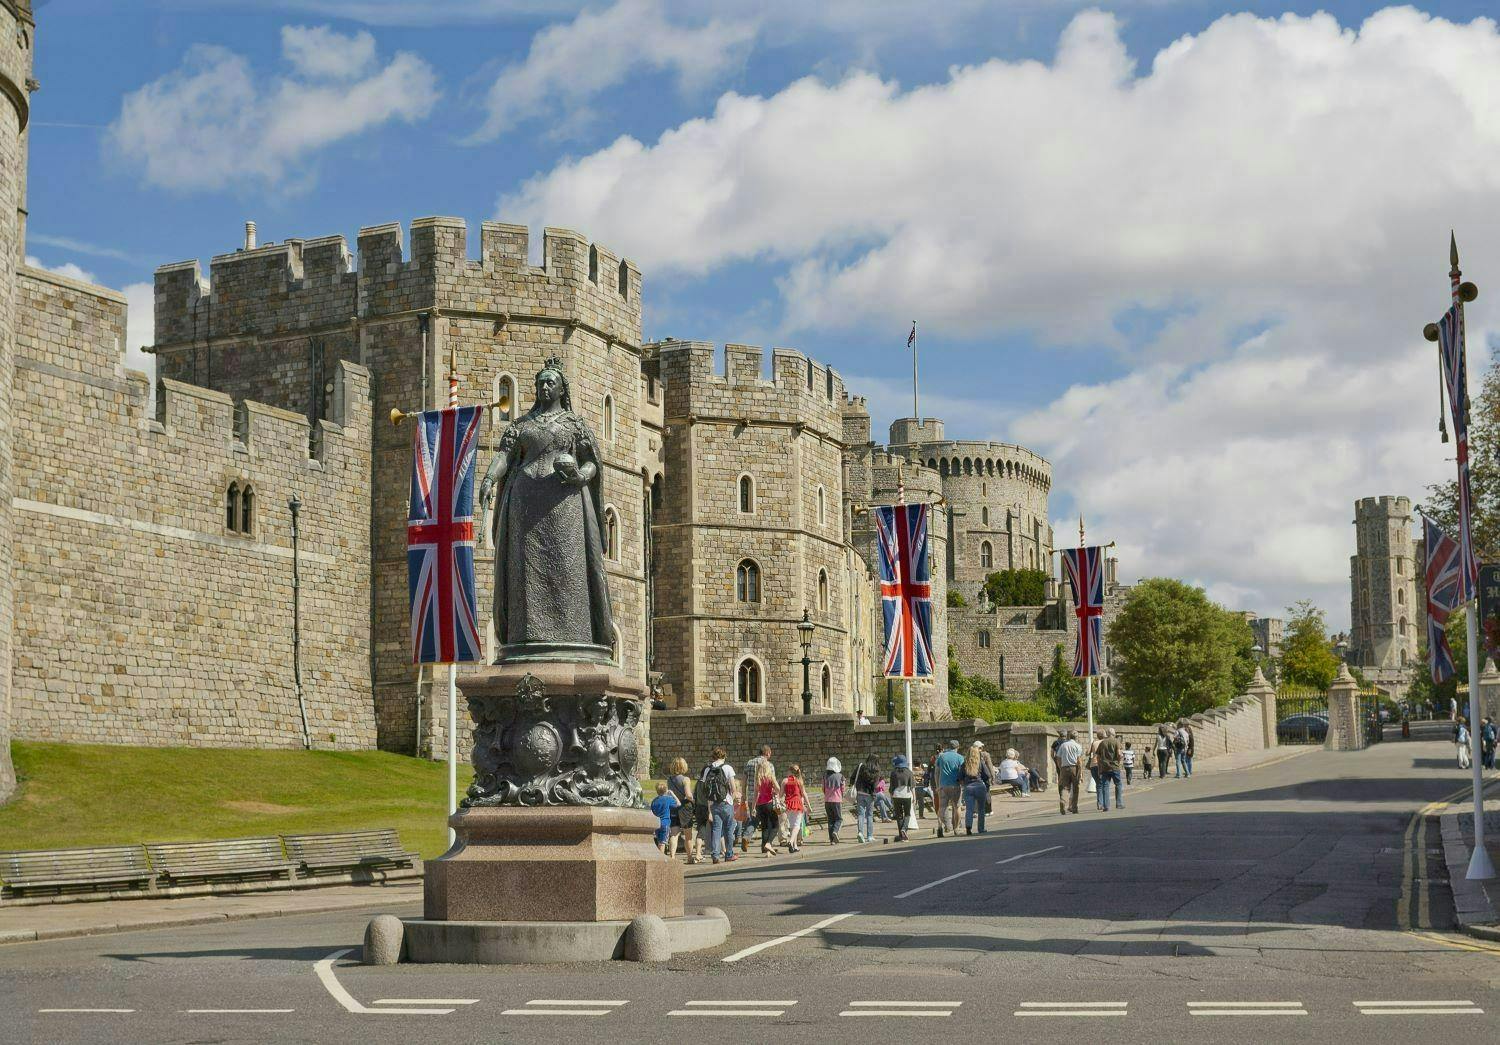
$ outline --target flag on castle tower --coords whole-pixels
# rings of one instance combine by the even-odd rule
[[[1064,564],[1074,595],[1078,620],[1078,638],[1073,668],[1074,677],[1098,676],[1102,662],[1102,619],[1104,599],[1104,582],[1103,571],[1104,549],[1098,546],[1062,550]]]
[[[1424,575],[1427,602],[1426,609],[1428,636],[1429,664],[1432,680],[1437,685],[1454,675],[1455,663],[1444,628],[1453,611],[1467,601],[1462,591],[1463,584],[1462,551],[1460,544],[1424,516],[1424,541],[1426,556]]]
[[[454,663],[482,661],[482,648],[479,636],[474,561],[474,475],[481,418],[480,406],[425,411],[415,416],[408,530],[408,567],[413,663]]]
[[[1470,601],[1477,590],[1479,568],[1473,549],[1471,520],[1472,510],[1469,451],[1469,419],[1466,365],[1462,307],[1455,293],[1454,303],[1438,323],[1440,357],[1456,446],[1459,523],[1458,543],[1462,567],[1459,571],[1459,603]]]
[[[928,504],[922,503],[875,506],[879,556],[879,574],[885,636],[884,676],[888,678],[929,678],[933,675],[932,634],[932,590],[928,549]]]

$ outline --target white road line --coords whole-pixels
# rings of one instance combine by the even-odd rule
[[[696,1009],[672,1010],[668,1012],[667,1016],[783,1016],[785,1009],[720,1009],[694,1008]]]
[[[1214,1007],[1218,1008],[1239,1007],[1303,1007],[1304,1003],[1297,1001],[1195,1001],[1191,1000],[1186,1003],[1189,1008],[1196,1007]]]
[[[338,981],[333,971],[333,963],[351,952],[353,948],[346,948],[334,952],[316,963],[314,969],[320,981],[331,996],[347,1011],[354,1014],[445,1015],[453,1012],[453,1008],[369,1008],[361,1004],[348,993]]]
[[[1020,854],[994,862],[998,865],[1007,864],[1030,856],[1039,855],[1063,848],[1063,846],[1060,845]]]
[[[562,1007],[571,1006],[623,1006],[628,1004],[628,1000],[583,1000],[571,999],[567,1000],[551,999],[532,999],[525,1004],[530,1005],[541,1005]]]
[[[629,1002],[624,1000],[533,999],[525,1003],[525,1007],[521,1008],[503,1010],[501,1015],[544,1015],[599,1016],[610,1014]]]
[[[447,999],[425,998],[384,998],[373,1001],[374,1005],[447,1005],[451,1006],[476,1004],[479,999]]]
[[[975,868],[956,873],[896,895],[893,899],[903,899],[970,874],[974,873],[979,869]]]
[[[36,1011],[40,1013],[85,1013],[118,1014],[133,1013],[137,1010],[125,1008],[43,1008]]]
[[[691,1000],[682,1004],[690,1007],[695,1006],[715,1006],[720,1007],[731,1006],[791,1006],[797,1004],[797,1000]]]
[[[1031,1009],[1014,1011],[1012,1016],[1023,1017],[1047,1017],[1062,1016],[1085,1017],[1127,1016],[1128,1012],[1124,1009],[1095,1009],[1073,1010],[1066,1009],[1046,1010]]]
[[[1405,1000],[1361,1001],[1357,1000],[1352,1003],[1358,1007],[1411,1006],[1470,1006],[1474,1004],[1471,1000]]]
[[[1020,1002],[1018,1007],[1027,1008],[1124,1008],[1128,1006],[1129,1002],[1100,1002],[1069,1001],[1065,1002]]]
[[[907,1001],[879,1000],[877,1001],[851,1001],[847,1003],[849,1007],[911,1007],[957,1008],[963,1004],[959,1001]]]
[[[250,1009],[228,1008],[213,1008],[211,1009],[196,1009],[182,1010],[188,1014],[280,1014],[293,1013],[295,1009],[285,1008],[270,1008]]]
[[[556,1009],[526,1007],[526,1008],[502,1010],[501,1014],[510,1016],[521,1015],[584,1016],[597,1016],[608,1015],[616,1010],[610,1008],[597,1009],[575,1008],[554,1008]]]
[[[1304,1016],[1309,1015],[1307,1009],[1277,1008],[1260,1009],[1250,1008],[1215,1009],[1195,1008],[1189,1011],[1191,1016]]]
[[[936,1009],[887,1010],[858,1009],[841,1011],[838,1016],[845,1017],[948,1017],[953,1015],[953,1010]]]
[[[724,958],[723,962],[732,963],[770,948],[799,938],[822,929],[853,916],[859,912],[849,912],[830,917],[797,932],[757,944]]]
[[[1361,1014],[1374,1016],[1387,1015],[1433,1015],[1456,1014],[1483,1014],[1484,1010],[1477,1007],[1442,1007],[1424,1006],[1407,1008],[1395,1007],[1365,1008],[1360,1010]]]

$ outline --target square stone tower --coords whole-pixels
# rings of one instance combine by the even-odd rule
[[[595,428],[604,457],[603,494],[614,531],[609,567],[619,661],[630,675],[646,680],[646,518],[655,449],[642,429],[643,414],[652,414],[640,359],[641,276],[636,266],[571,230],[546,229],[540,266],[531,264],[525,226],[483,222],[477,259],[470,257],[464,220],[429,216],[412,222],[408,250],[399,223],[366,227],[359,232],[357,264],[341,235],[254,245],[212,258],[210,281],[203,281],[196,260],[162,267],[155,276],[158,374],[292,410],[316,422],[328,409],[329,375],[341,359],[362,364],[371,372],[374,447],[371,502],[367,516],[348,523],[371,528],[374,701],[382,749],[426,749],[436,733],[434,707],[446,703],[432,685],[432,671],[410,664],[406,539],[411,430],[388,421],[392,408],[408,412],[446,405],[449,353],[455,354],[464,404],[510,398],[508,414],[492,407],[476,467],[486,469],[505,424],[532,404],[534,375],[550,355],[564,358],[574,408]],[[494,560],[488,518],[475,553],[480,615],[489,621]]]
[[[1405,496],[1365,497],[1355,502],[1356,552],[1351,558],[1351,605],[1350,662],[1359,667],[1400,671],[1416,664],[1420,618],[1417,605],[1417,574],[1420,568],[1412,533],[1413,517],[1410,500]]]

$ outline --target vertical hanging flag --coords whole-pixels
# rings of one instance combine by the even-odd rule
[[[928,504],[879,505],[874,508],[879,549],[879,570],[885,641],[884,676],[888,678],[930,678],[933,674],[932,635],[932,591],[928,550]]]
[[[483,655],[478,629],[474,561],[474,473],[482,408],[474,406],[424,412],[412,417],[415,422],[408,530],[408,566],[413,664],[479,662]]]
[[[1472,499],[1470,477],[1467,379],[1462,306],[1455,289],[1455,302],[1437,324],[1441,362],[1456,447],[1459,524],[1458,544],[1460,552],[1459,575],[1459,603],[1470,601],[1475,592],[1478,578],[1478,564],[1473,548],[1471,518]]]
[[[1435,685],[1444,682],[1454,674],[1455,664],[1444,626],[1453,612],[1467,600],[1463,593],[1462,546],[1424,516],[1424,543],[1426,558],[1424,569],[1424,584],[1426,595],[1427,636],[1431,677]]]
[[[1096,546],[1062,550],[1064,564],[1074,595],[1078,620],[1078,638],[1073,669],[1074,677],[1086,677],[1100,674],[1102,661],[1102,618],[1104,598],[1103,559],[1104,548]]]

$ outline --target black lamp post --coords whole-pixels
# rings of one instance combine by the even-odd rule
[[[810,715],[812,707],[812,693],[810,687],[810,667],[812,662],[810,653],[815,626],[811,623],[808,610],[804,609],[802,621],[796,625],[803,653],[801,660],[803,671],[803,683],[802,700],[804,707],[804,715]]]

